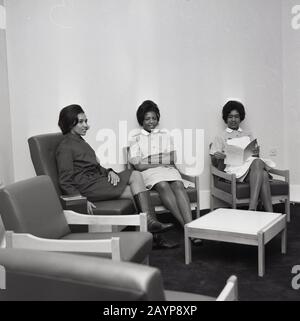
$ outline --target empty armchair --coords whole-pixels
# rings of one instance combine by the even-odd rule
[[[90,255],[96,255],[119,260],[138,262],[140,263],[146,261],[152,248],[152,234],[147,232],[147,222],[146,215],[98,216],[83,215],[70,211],[63,211],[54,187],[48,176],[39,176],[3,187],[0,191],[0,210],[5,230],[14,232],[7,232],[6,243],[8,247],[38,249],[48,251],[81,252]],[[94,225],[98,224],[107,225],[120,225],[126,226],[131,225],[139,227],[141,231],[125,232],[111,233],[113,232],[99,233],[71,233],[68,224],[81,224]]]
[[[181,292],[165,291],[161,274],[158,269],[126,262],[115,262],[97,257],[84,257],[80,255],[67,253],[61,253],[14,249],[0,249],[0,301],[26,301],[30,300],[45,301],[57,301],[61,300],[68,301],[84,300],[95,301],[155,301],[178,300],[182,301],[237,300],[237,279],[234,275],[229,279],[226,285],[219,295],[214,298],[200,295]]]

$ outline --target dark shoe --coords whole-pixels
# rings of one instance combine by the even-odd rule
[[[154,220],[148,213],[147,216],[147,223],[148,231],[152,233],[159,233],[167,231],[173,228],[175,226],[171,223],[162,223],[157,220]]]
[[[169,241],[165,239],[160,235],[154,235],[153,238],[153,249],[171,249],[179,247],[179,243],[174,242],[170,241]]]
[[[135,201],[139,211],[147,214],[148,231],[152,233],[159,233],[164,232],[173,228],[175,226],[171,223],[162,223],[158,221],[155,214],[155,210],[151,203],[150,195],[148,191],[146,191],[138,194],[134,196]]]
[[[196,247],[201,246],[203,245],[203,240],[197,238],[193,238],[192,237],[191,242],[193,246],[198,246]]]

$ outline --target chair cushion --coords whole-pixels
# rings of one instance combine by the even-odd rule
[[[95,215],[122,215],[133,214],[137,212],[133,203],[130,199],[120,199],[118,200],[112,200],[108,201],[94,202],[95,206],[96,204],[96,209],[93,209],[94,216]]]
[[[121,257],[122,261],[127,261],[139,263],[143,262],[149,254],[152,249],[152,234],[148,232],[120,232],[116,233],[106,232],[101,233],[70,233],[61,239],[68,240],[92,240],[109,239],[113,237],[120,237],[120,247]],[[111,258],[111,254],[101,253],[78,253],[90,256],[98,256],[100,257]]]
[[[60,238],[71,232],[63,213],[63,211],[52,182],[48,176],[40,176],[8,185],[0,191],[0,210],[3,222],[6,230],[18,233],[28,233],[38,237],[54,239]]]
[[[198,294],[182,292],[165,290],[164,292],[165,292],[166,301],[216,301],[216,298],[208,296]]]
[[[48,175],[51,179],[53,183],[58,195],[61,195],[61,192],[58,180],[56,160],[56,150],[61,141],[65,138],[61,133],[52,133],[48,134],[39,135],[29,138],[28,141],[30,152],[31,158],[37,175]]]
[[[283,181],[274,179],[270,181],[271,193],[274,196],[284,195],[288,195],[289,191],[289,184]],[[249,183],[244,182],[242,183],[238,183],[237,181],[237,198],[240,199],[245,199],[250,198],[250,187]],[[216,187],[228,193],[231,193],[231,184],[226,181],[222,180],[217,180],[216,183]]]
[[[144,265],[125,262],[116,262],[111,260],[95,257],[78,255],[63,253],[32,250],[0,249],[0,265],[4,265],[6,272],[6,284],[7,288],[4,292],[0,290],[0,302],[8,300],[19,301],[17,300],[28,301],[67,301],[83,301],[87,300],[92,301],[155,301],[164,300],[163,283],[160,271],[155,268]]]
[[[154,206],[161,206],[162,204],[162,202],[159,195],[157,191],[151,190],[150,193],[151,201]],[[196,188],[190,188],[190,187],[186,189],[188,196],[189,196],[190,202],[197,202],[197,192]]]

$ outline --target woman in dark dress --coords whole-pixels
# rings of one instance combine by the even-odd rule
[[[156,219],[154,208],[151,204],[149,193],[146,188],[141,174],[136,171],[126,170],[120,173],[116,173],[111,169],[106,169],[101,166],[97,159],[95,152],[83,138],[89,128],[86,116],[82,108],[78,105],[70,105],[61,110],[58,124],[62,132],[65,137],[57,148],[56,155],[59,178],[59,183],[63,193],[67,195],[81,195],[87,197],[88,203],[88,213],[92,215],[92,209],[95,208],[92,202],[122,198],[134,198],[139,211],[147,213],[148,230],[153,233],[161,232],[171,228],[173,224],[163,224]]]

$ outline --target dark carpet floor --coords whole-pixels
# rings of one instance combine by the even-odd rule
[[[292,280],[294,276],[291,271],[293,266],[300,265],[300,205],[291,205],[291,221],[288,225],[288,238],[287,255],[281,254],[281,240],[280,235],[275,237],[271,242],[266,245],[266,269],[264,277],[258,277],[257,247],[220,242],[208,241],[205,240],[202,246],[192,248],[192,256],[193,262],[189,265],[185,265],[184,258],[184,246],[183,231],[177,224],[175,229],[166,233],[165,236],[169,239],[180,242],[180,247],[175,249],[167,250],[153,250],[150,259],[150,265],[160,269],[163,277],[165,289],[180,291],[197,293],[212,296],[217,296],[224,286],[228,277],[233,274],[238,277],[239,291],[239,300],[244,301],[300,301],[300,290],[294,290],[292,286]],[[281,212],[283,208],[280,205],[275,207],[274,212]],[[162,220],[173,220],[169,216]]]

